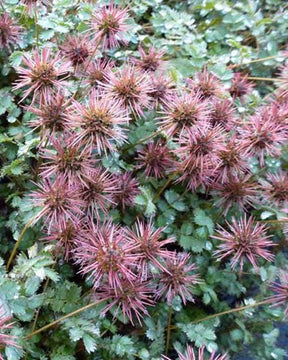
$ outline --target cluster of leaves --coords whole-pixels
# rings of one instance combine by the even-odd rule
[[[284,51],[288,38],[288,12],[281,10],[281,0],[237,2],[223,0],[177,2],[172,0],[134,0],[125,9],[125,3],[53,1],[7,0],[1,3],[0,24],[0,59],[2,67],[0,79],[0,203],[0,304],[5,322],[12,316],[16,323],[2,326],[0,311],[0,355],[9,360],[27,359],[56,360],[91,359],[160,359],[164,353],[171,358],[193,359],[194,351],[202,359],[204,353],[228,352],[231,359],[244,349],[255,359],[285,359],[285,350],[277,346],[278,330],[273,323],[283,320],[282,307],[255,306],[272,294],[271,282],[275,282],[281,269],[281,284],[274,284],[276,306],[287,302],[287,244],[285,236],[287,218],[288,188],[287,180],[288,154],[287,66],[282,68],[288,53]],[[163,237],[171,239],[155,256],[150,254],[144,266],[145,252],[136,247],[129,255],[133,262],[126,268],[133,271],[130,284],[137,278],[151,281],[150,295],[158,295],[154,304],[146,296],[147,288],[141,288],[142,301],[146,300],[143,323],[137,324],[130,304],[96,303],[108,282],[110,301],[119,296],[123,274],[111,280],[101,277],[90,240],[101,226],[124,239],[119,242],[123,247],[133,237],[143,240],[142,226],[152,229],[152,221]],[[64,117],[64,128],[74,133],[64,137],[68,149],[80,143],[81,155],[87,162],[80,172],[59,172],[63,138],[55,123],[44,123],[43,110],[57,105],[68,110]],[[88,105],[94,106],[96,100],[116,119],[113,127],[99,134],[89,133],[82,124]],[[188,272],[183,294],[176,285],[171,294],[159,291],[159,278],[164,282],[172,273],[176,252],[193,261],[180,270]],[[235,250],[231,269],[231,248],[221,248],[220,243],[228,243],[230,234],[243,236],[237,225],[242,217],[242,226],[253,240],[252,257],[245,246]],[[133,87],[126,89],[127,103],[119,100],[110,85],[117,82],[117,74],[123,74],[122,81],[137,74],[139,91],[133,99]],[[47,81],[31,72],[44,59],[55,59],[59,71],[49,92]],[[84,208],[82,199],[90,170],[101,165],[93,177],[97,186],[105,184],[107,191],[97,190],[95,199]],[[49,208],[55,177],[58,189],[72,204],[64,211],[55,211],[56,199]],[[108,9],[121,13],[117,27],[96,28]],[[226,149],[227,138],[240,159],[225,168],[219,154]],[[91,67],[104,57],[107,73],[95,84]],[[77,225],[77,239],[59,237],[69,219]],[[216,123],[212,124],[211,105],[225,102]],[[84,212],[94,219],[93,232],[79,214]],[[154,65],[161,74],[159,78],[166,87],[157,90]],[[229,169],[242,179],[237,186],[226,173]],[[206,78],[210,87],[211,95],[200,91]],[[120,281],[120,287],[112,294],[111,285]],[[200,125],[193,128],[191,122],[197,115]],[[251,230],[250,215],[254,215],[255,227]],[[189,274],[196,266],[199,278]],[[207,148],[200,152],[203,136]],[[242,305],[242,312],[228,312]],[[246,74],[258,82],[252,86]],[[223,261],[216,261],[215,252],[218,248],[218,255]],[[215,233],[216,223],[224,226]],[[264,252],[266,245],[277,245]],[[150,53],[150,63],[143,60]],[[201,174],[194,172],[201,164]],[[12,256],[17,243],[17,257]],[[226,316],[212,316],[226,311]],[[78,45],[82,52],[73,52]],[[186,349],[186,342],[194,346]],[[269,222],[269,227],[258,222]]]

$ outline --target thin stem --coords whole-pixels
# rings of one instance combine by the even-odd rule
[[[243,66],[253,63],[260,62],[268,60],[274,59],[278,57],[282,57],[279,54],[277,55],[275,55],[262,58],[256,59],[241,63],[235,64],[228,66],[229,69],[233,69],[237,67]]]
[[[6,268],[7,271],[9,271],[10,266],[16,254],[17,250],[24,235],[26,231],[33,222],[35,219],[36,215],[35,215],[27,222],[19,236],[19,237],[16,243],[15,244],[11,254],[8,261]]]
[[[191,322],[193,324],[194,324],[208,320],[228,314],[241,311],[255,307],[271,303],[271,299],[267,299],[253,304],[247,305],[240,307],[232,309],[227,310],[222,312],[210,315]]]
[[[172,182],[175,175],[178,174],[178,170],[174,172],[168,177],[168,178],[164,185],[163,186],[156,194],[153,199],[153,202],[157,200],[165,190],[170,184]]]
[[[39,48],[39,31],[38,18],[37,9],[35,6],[35,15],[34,13],[35,19],[36,35],[36,47]]]
[[[167,330],[166,334],[166,338],[165,355],[167,355],[168,354],[170,343],[171,328],[172,312],[172,306],[169,306],[168,317]]]
[[[284,80],[283,79],[275,78],[258,77],[257,77],[247,77],[247,79],[252,80],[266,81],[273,82],[277,81],[284,82]]]
[[[76,310],[70,313],[65,315],[66,316],[61,317],[37,330],[32,332],[23,338],[25,339],[29,339],[35,335],[47,330],[52,327],[65,320],[78,314],[95,306],[109,299],[108,297],[107,297],[87,305]]]
[[[162,133],[162,129],[160,130],[159,130],[148,136],[143,138],[136,142],[132,144],[131,144],[123,149],[123,152],[125,152],[136,146],[145,142],[158,135]]]
[[[277,220],[261,220],[258,222],[273,223],[287,223],[288,221],[288,217],[287,219]]]

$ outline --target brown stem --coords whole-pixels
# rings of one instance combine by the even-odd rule
[[[233,69],[237,67],[243,66],[253,63],[260,62],[273,59],[279,57],[280,57],[279,53],[278,55],[275,55],[262,58],[252,60],[242,63],[235,64],[228,66],[229,69]]]
[[[153,202],[159,198],[163,192],[170,184],[172,182],[175,175],[178,174],[179,171],[177,170],[178,171],[174,171],[169,177],[163,186],[156,194],[153,199]]]
[[[167,329],[166,336],[166,342],[165,351],[165,355],[167,355],[169,350],[170,344],[171,327],[172,313],[172,306],[169,306],[168,317]]]
[[[78,314],[95,306],[109,299],[110,298],[104,298],[102,299],[97,301],[80,308],[64,316],[59,318],[54,321],[31,333],[24,337],[24,339],[29,339],[33,337],[35,335],[47,330],[52,327],[65,320]]]
[[[274,78],[258,77],[247,77],[247,79],[251,80],[255,80],[264,81],[273,82],[278,81],[282,82],[285,81],[279,78]]]
[[[27,222],[19,236],[19,237],[13,248],[12,252],[9,258],[6,268],[7,271],[9,271],[10,266],[16,254],[17,250],[24,235],[26,231],[33,222],[35,220],[36,216],[35,214],[28,222]]]
[[[158,135],[162,133],[162,128],[161,130],[154,132],[156,133],[151,134],[148,136],[141,139],[135,143],[131,144],[123,149],[123,151],[124,153],[132,148],[133,148],[138,145],[143,143]]]
[[[210,315],[191,322],[193,324],[194,324],[208,320],[218,317],[228,314],[241,311],[262,305],[271,303],[271,299],[267,299],[262,301],[247,305],[240,307],[232,309],[227,310],[222,312]]]

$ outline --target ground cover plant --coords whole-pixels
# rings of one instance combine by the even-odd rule
[[[218,360],[239,359],[239,355],[246,359],[286,359],[287,351],[285,320],[288,314],[288,269],[287,264],[288,205],[288,12],[281,0],[251,1],[191,1],[137,0],[129,2],[46,0],[8,0],[0,2],[0,156],[1,168],[0,177],[0,360],[22,359],[61,360],[85,359]]]

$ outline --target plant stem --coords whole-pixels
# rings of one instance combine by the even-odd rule
[[[153,199],[153,202],[158,199],[165,190],[170,184],[172,182],[175,175],[178,174],[178,170],[174,172],[168,177],[168,178],[164,185],[163,186],[156,194]]]
[[[131,144],[123,149],[123,151],[124,153],[134,147],[145,142],[158,135],[162,133],[162,130],[163,129],[159,130],[148,136],[143,138],[132,144]]]
[[[237,67],[243,66],[253,63],[260,62],[273,59],[279,57],[280,57],[279,53],[278,55],[275,55],[262,58],[252,60],[242,63],[235,64],[228,66],[229,69],[233,69]]]
[[[38,19],[37,8],[35,8],[35,19],[36,35],[36,46],[38,50],[39,47],[39,30]]]
[[[15,244],[11,254],[8,261],[6,268],[7,271],[9,271],[10,266],[14,258],[21,241],[26,231],[33,222],[35,219],[36,215],[35,215],[27,222],[19,236],[19,237],[16,243]]]
[[[273,78],[257,77],[247,77],[247,79],[252,80],[267,81],[273,82],[278,81],[283,82],[284,80],[277,78]]]
[[[171,328],[172,312],[172,306],[169,306],[168,317],[167,330],[166,334],[166,338],[165,355],[167,355],[168,354],[170,343]]]
[[[23,338],[25,339],[29,339],[35,335],[47,330],[52,327],[61,322],[82,312],[91,308],[109,299],[108,297],[107,297],[87,305],[76,310],[70,313],[65,315],[66,316],[61,317],[37,330],[32,332]]]
[[[240,307],[232,309],[227,310],[222,312],[210,315],[191,322],[193,324],[194,324],[208,320],[218,317],[228,314],[245,310],[251,308],[271,303],[271,299],[267,299],[262,301],[247,305]]]

